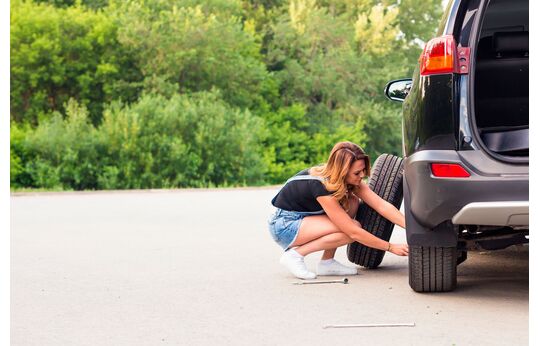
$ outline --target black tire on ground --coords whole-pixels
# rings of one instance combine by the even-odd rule
[[[378,195],[399,209],[403,198],[403,159],[394,155],[382,154],[373,165],[369,182],[369,187]],[[362,225],[364,229],[376,236],[387,241],[390,239],[394,226],[394,224],[384,218],[363,202],[359,208],[356,218]],[[385,254],[385,251],[374,249],[363,245],[357,242],[348,245],[347,250],[348,259],[352,262],[367,268],[373,269],[379,266]]]
[[[417,292],[445,292],[454,290],[457,282],[457,247],[432,247],[410,246],[409,259],[409,283],[411,288]]]
[[[467,259],[467,251],[465,250],[457,250],[457,266],[466,261]]]

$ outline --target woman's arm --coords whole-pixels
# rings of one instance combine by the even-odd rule
[[[353,193],[381,215],[388,220],[393,223],[398,225],[403,228],[405,228],[405,218],[403,214],[396,208],[390,203],[386,201],[380,197],[370,189],[368,185],[362,182],[360,185],[354,188]]]
[[[339,204],[335,197],[331,196],[321,196],[316,199],[321,205],[329,218],[340,230],[356,241],[370,247],[386,251],[390,251],[395,254],[403,256],[407,255],[408,251],[408,247],[405,245],[398,245],[392,244],[377,237],[358,226]]]

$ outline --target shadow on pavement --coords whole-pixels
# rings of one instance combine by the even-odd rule
[[[465,296],[469,298],[480,297],[484,299],[507,299],[527,301],[529,292],[529,254],[528,247],[512,247],[504,250],[483,252],[470,252],[468,256],[468,260],[458,267],[458,283],[456,291],[451,293],[452,294]]]

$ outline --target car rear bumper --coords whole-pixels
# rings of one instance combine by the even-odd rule
[[[452,217],[452,224],[479,225],[484,225],[519,226],[529,226],[529,201],[501,201],[499,202],[474,202],[466,205]]]
[[[454,224],[519,226],[528,225],[529,177],[529,166],[509,164],[496,161],[480,151],[424,150],[413,154],[405,159],[404,170],[406,189],[408,195],[406,206],[418,223],[427,228],[432,228],[448,220]],[[459,164],[471,174],[469,178],[440,178],[432,175],[430,163],[452,163]]]

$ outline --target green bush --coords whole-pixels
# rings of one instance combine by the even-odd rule
[[[34,187],[57,189],[73,189],[77,190],[94,189],[98,187],[96,178],[100,163],[99,150],[99,141],[96,130],[89,120],[89,115],[87,109],[71,99],[66,105],[66,119],[58,111],[48,120],[43,121],[35,130],[28,133],[25,140],[25,149],[32,159],[26,163],[26,170],[32,178]]]
[[[18,122],[25,121],[37,125],[40,118],[48,118],[53,111],[65,112],[64,106],[69,98],[75,98],[90,110],[90,118],[94,124],[99,123],[104,104],[118,98],[134,101],[138,96],[138,90],[133,83],[142,77],[132,66],[131,58],[117,42],[117,28],[111,16],[103,11],[91,11],[82,6],[59,8],[44,3],[36,4],[29,1],[13,0],[11,4],[10,31],[10,50],[11,118]]]
[[[19,175],[23,172],[23,168],[22,166],[20,157],[15,153],[11,149],[10,151],[10,185],[13,186],[18,186],[17,181]]]
[[[264,148],[264,157],[268,170],[266,178],[270,183],[281,183],[292,175],[305,168],[310,163],[309,150],[311,144],[309,135],[306,131],[309,125],[305,117],[305,107],[300,104],[296,104],[289,107],[281,108],[276,112],[269,112],[264,115],[266,128]]]
[[[12,188],[69,189],[117,189],[252,185],[281,183],[299,170],[325,161],[335,142],[346,140],[360,144],[373,159],[383,152],[400,154],[401,138],[400,106],[384,99],[382,89],[389,80],[410,76],[421,48],[419,43],[431,37],[441,12],[441,2],[433,0],[378,1],[320,0],[231,0],[12,0],[10,10],[10,51],[11,111],[10,180]]]
[[[167,0],[156,0],[151,3],[139,0],[118,1],[112,9],[118,19],[120,43],[129,49],[144,77],[144,86],[147,91],[171,96],[175,93],[187,93],[217,89],[221,92],[223,99],[234,106],[254,108],[262,101],[260,95],[263,82],[268,76],[260,54],[260,45],[252,31],[244,30],[240,17],[230,14],[234,10],[224,9],[218,2],[186,7]]]
[[[25,170],[30,175],[33,187],[55,189],[113,189],[229,186],[262,184],[265,168],[259,144],[261,120],[247,112],[233,108],[223,101],[217,92],[202,92],[191,96],[177,95],[169,98],[159,95],[146,95],[133,105],[113,104],[105,110],[103,122],[96,128],[89,121],[88,110],[71,99],[67,105],[65,120],[59,112],[49,120],[44,121],[34,130],[27,132],[23,142],[24,150],[31,159],[26,162]],[[20,173],[20,161],[16,155],[12,155],[13,166],[12,173],[14,182]]]
[[[32,131],[31,127],[27,124],[22,124],[20,125],[12,121],[10,125],[10,186],[16,188],[29,187],[33,186],[32,178],[26,169],[26,164],[32,160],[32,158],[29,154],[25,145],[26,135]]]
[[[136,104],[129,106],[114,105],[105,112],[103,124],[99,129],[99,136],[104,148],[102,163],[104,167],[98,179],[102,188],[147,188],[170,187],[197,187],[260,184],[263,180],[264,165],[260,156],[259,137],[260,120],[253,116],[249,112],[232,108],[222,100],[217,92],[203,92],[189,96],[177,95],[169,98],[159,95],[145,95]]]

